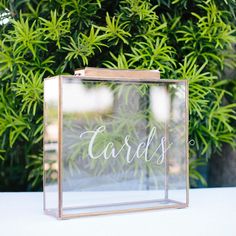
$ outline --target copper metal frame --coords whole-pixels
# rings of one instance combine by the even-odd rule
[[[159,80],[156,76],[152,76],[148,79],[136,78],[137,74],[131,79],[129,73],[129,77],[124,76],[121,78],[119,73],[119,77],[114,76],[112,77],[103,77],[98,74],[94,76],[87,77],[84,73],[81,77],[77,73],[78,79],[96,81],[103,80],[103,81],[126,82],[145,82],[172,83],[185,83],[185,141],[186,159],[185,163],[186,179],[186,202],[179,202],[168,198],[168,177],[165,181],[165,198],[156,201],[163,201],[167,200],[172,203],[176,203],[175,205],[167,206],[162,206],[142,208],[135,208],[122,210],[115,210],[99,212],[94,212],[75,214],[63,214],[63,205],[62,182],[62,125],[63,120],[62,109],[62,82],[63,76],[57,76],[52,78],[58,78],[59,93],[58,114],[59,125],[58,126],[58,133],[59,137],[58,142],[58,209],[54,211],[46,210],[46,203],[45,190],[43,196],[44,196],[43,202],[45,214],[55,216],[59,219],[65,219],[81,217],[86,216],[91,216],[111,214],[124,213],[137,212],[153,210],[166,209],[172,208],[176,209],[188,207],[189,203],[189,159],[188,124],[189,115],[188,108],[189,104],[188,93],[188,80],[175,80],[161,79]],[[43,188],[45,189],[45,184],[46,182],[44,174],[43,179]],[[70,78],[75,78],[75,76],[67,76],[67,75],[63,77]],[[107,206],[108,205],[97,205],[92,207]],[[145,203],[149,203],[151,201],[145,201]],[[79,208],[73,207],[74,210]],[[165,126],[165,134],[166,132],[166,124]],[[166,173],[168,171],[166,166]],[[133,202],[136,204],[139,202]],[[121,202],[119,205],[123,205]],[[153,75],[152,73],[148,76]],[[48,79],[53,79],[51,78],[45,78]],[[164,164],[167,166],[167,163]]]

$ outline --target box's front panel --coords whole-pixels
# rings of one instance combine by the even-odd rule
[[[167,200],[168,177],[168,157],[170,150],[174,156],[177,148],[184,145],[181,139],[173,140],[169,123],[173,117],[171,113],[176,111],[173,96],[180,91],[173,88],[170,89],[168,83],[155,83],[115,82],[87,81],[74,78],[63,78],[62,94],[63,126],[63,152],[63,171],[62,175],[63,203],[63,214],[82,214],[115,210],[128,210],[143,208],[153,208],[174,205],[176,204]],[[182,166],[182,162],[177,162],[180,166],[178,175],[184,175]],[[178,156],[182,161],[183,156]],[[185,100],[184,96],[179,99]],[[178,185],[173,188],[178,189]]]
[[[58,117],[59,95],[59,82],[57,77],[52,79],[46,79],[44,82],[44,206],[46,213],[51,214],[57,216],[58,214],[58,137],[59,139],[58,130]]]

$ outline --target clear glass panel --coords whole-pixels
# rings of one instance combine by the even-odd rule
[[[183,83],[172,84],[168,85],[169,92],[171,97],[171,101],[170,118],[167,127],[167,137],[168,142],[171,147],[168,151],[167,159],[168,165],[167,184],[168,182],[168,199],[180,202],[187,202],[186,195],[187,174],[186,176],[187,169],[187,165],[186,161],[187,153],[186,147],[187,139],[186,102],[185,104],[186,94],[186,88]]]
[[[176,206],[176,201],[186,202],[186,141],[185,128],[186,122],[185,83],[178,82],[174,83],[160,82],[153,83],[94,81],[65,77],[63,81],[62,92],[63,132],[62,165],[63,214],[85,214],[116,210],[127,210]]]
[[[57,216],[58,208],[58,107],[59,89],[58,78],[54,78],[50,79],[46,79],[44,82],[44,183],[45,205],[45,210],[50,214]]]

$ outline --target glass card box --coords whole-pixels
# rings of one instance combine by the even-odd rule
[[[63,219],[84,216],[170,208],[183,208],[188,206],[188,85],[186,80],[166,80],[158,78],[160,72],[154,71],[120,70],[112,70],[87,68],[78,72],[73,76],[59,76],[44,79],[44,213]]]

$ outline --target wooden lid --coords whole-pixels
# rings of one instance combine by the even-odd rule
[[[123,78],[127,78],[131,79],[133,78],[137,79],[150,80],[155,80],[160,79],[160,72],[157,70],[149,70],[123,69],[110,69],[100,68],[86,67],[83,69],[79,69],[75,70],[75,75],[80,77],[94,77],[102,79],[111,78],[119,78],[119,80]]]

